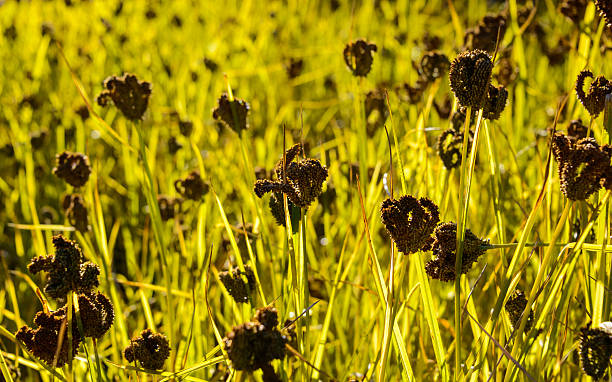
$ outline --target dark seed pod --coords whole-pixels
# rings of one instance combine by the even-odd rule
[[[63,179],[72,186],[77,188],[83,186],[87,181],[91,172],[89,161],[87,156],[83,154],[64,151],[60,154],[56,154],[56,165],[53,169],[53,173],[60,178]]]
[[[179,179],[174,182],[174,186],[177,192],[183,196],[184,198],[189,199],[196,201],[200,200],[209,190],[209,185],[203,181],[200,175],[199,171],[193,171],[184,179]]]
[[[88,119],[90,115],[89,110],[86,105],[82,105],[76,109],[75,112],[81,119],[83,121],[87,120]]]
[[[303,63],[304,65],[303,59],[295,58],[291,57],[293,58],[290,58],[289,62],[285,64],[285,70],[287,74],[287,76],[291,79],[298,77],[301,73],[303,69]]]
[[[513,63],[511,59],[507,58],[502,58],[496,65],[497,69],[497,73],[495,75],[496,80],[503,86],[507,87],[515,81],[517,77],[518,73],[518,69]]]
[[[373,61],[373,57],[372,52],[377,52],[377,47],[374,43],[369,43],[362,39],[360,39],[354,42],[348,43],[345,47],[343,52],[344,60],[346,64],[353,74],[355,76],[365,77],[370,72]]]
[[[524,293],[520,290],[516,289],[513,293],[508,299],[505,305],[505,308],[509,316],[511,324],[514,330],[518,329],[521,317],[526,308],[528,302],[526,298]],[[525,332],[528,332],[531,328],[533,324],[534,318],[533,308],[530,312],[525,328]]]
[[[182,136],[188,137],[190,136],[193,130],[193,124],[191,121],[187,120],[180,120],[179,123],[179,129]]]
[[[588,2],[587,0],[563,0],[559,7],[559,11],[566,17],[572,21],[576,24],[583,21]]]
[[[368,92],[366,95],[364,104],[367,123],[367,127],[368,135],[372,136],[376,128],[380,127],[384,125],[389,114],[386,101],[385,93],[383,89],[376,89]]]
[[[589,324],[584,328],[580,329],[580,336],[579,348],[580,362],[583,372],[596,380],[602,379],[608,367],[612,353],[612,338],[609,332],[601,328],[590,329]]]
[[[505,108],[508,96],[508,92],[503,86],[497,87],[489,84],[489,89],[486,101],[483,107],[483,118],[491,120],[497,120]]]
[[[485,104],[493,65],[491,58],[486,52],[479,50],[462,52],[451,64],[449,72],[450,86],[461,105],[466,107],[471,106],[476,109],[480,108]]]
[[[265,179],[259,180],[255,183],[254,190],[257,196],[261,198],[265,194],[269,192],[278,192],[285,193],[290,200],[298,207],[307,209],[314,200],[318,197],[322,190],[322,186],[327,178],[328,174],[327,168],[321,164],[318,160],[308,158],[293,162],[301,151],[301,144],[296,144],[286,151],[285,156],[286,162],[281,158],[275,167],[277,177],[276,181]]]
[[[100,271],[97,265],[89,261],[85,261],[80,248],[74,241],[65,239],[61,234],[53,237],[52,241],[55,248],[55,254],[51,255],[44,255],[33,258],[28,265],[28,270],[33,274],[43,271],[49,272],[49,279],[43,290],[51,297],[58,299],[62,299],[66,297],[67,293],[71,290],[78,293],[89,293],[99,285],[98,278]]]
[[[464,45],[469,49],[477,49],[492,52],[495,50],[497,41],[498,33],[499,33],[500,42],[503,38],[506,30],[506,19],[505,15],[500,14],[498,15],[487,15],[480,21],[476,27],[467,29],[464,35]]]
[[[421,59],[419,67],[420,67],[420,75],[424,78],[431,82],[438,78],[443,76],[449,69],[450,65],[450,61],[446,55],[442,53],[433,51],[434,52],[426,52]]]
[[[275,219],[277,225],[284,227],[286,227],[286,216],[284,206],[283,196],[282,192],[272,192],[269,202],[269,207],[272,214]],[[289,215],[291,223],[292,231],[294,234],[298,232],[299,228],[299,220],[301,216],[301,211],[299,207],[292,203],[290,199],[288,199],[288,203]]]
[[[285,346],[287,339],[276,327],[278,322],[276,310],[273,308],[264,308],[257,311],[255,320],[233,327],[223,340],[226,351],[234,369],[252,372],[266,367],[275,359],[282,360],[285,356]],[[258,321],[260,318],[264,322]]]
[[[141,332],[139,336],[131,340],[129,345],[124,350],[124,357],[130,363],[138,361],[145,369],[158,370],[163,368],[165,361],[170,355],[170,348],[168,340],[165,335],[159,333],[155,333],[150,329],[146,329]]]
[[[237,267],[235,267],[231,270],[219,273],[219,277],[227,291],[237,303],[245,303],[249,301],[249,292],[255,291],[256,285],[256,281],[254,273],[250,266],[245,265],[245,271],[243,272]]]
[[[151,83],[138,80],[136,76],[132,74],[125,73],[120,77],[112,76],[105,79],[103,84],[105,89],[98,96],[97,101],[100,106],[106,106],[108,103],[108,99],[111,99],[115,105],[124,115],[127,118],[134,121],[141,119],[147,108],[149,98],[151,94]]]
[[[612,82],[608,81],[605,77],[599,76],[592,81],[587,93],[585,93],[583,89],[586,78],[595,78],[592,72],[587,70],[583,70],[578,75],[576,83],[576,88],[577,97],[593,118],[595,118],[605,109],[605,100],[607,95],[612,93]]]
[[[37,327],[35,330],[27,326],[22,326],[17,332],[15,336],[35,356],[50,366],[53,366],[56,351],[60,341],[59,335],[62,324],[65,320],[67,325],[67,309],[65,306],[60,309],[50,312],[39,311],[33,320]],[[78,327],[73,320],[72,331],[72,347],[71,352],[68,343],[68,328],[66,328],[61,339],[61,344],[55,366],[60,368],[72,360],[76,354],[79,346],[82,339],[79,332]]]
[[[243,100],[235,98],[231,101],[228,96],[224,92],[218,100],[218,105],[213,111],[213,118],[224,125],[238,133],[248,128],[247,120],[247,116],[250,109],[249,104]]]
[[[430,199],[426,198],[417,199],[409,195],[405,195],[397,199],[387,199],[383,201],[381,208],[381,219],[387,231],[397,246],[399,251],[407,255],[408,254],[417,252],[427,245],[434,230],[439,221],[439,208]]]
[[[453,128],[449,128],[440,135],[437,142],[437,152],[443,163],[447,169],[457,168],[461,165],[462,157],[462,148],[464,137],[462,130],[456,130]],[[473,139],[473,132],[470,130],[468,141],[468,153],[470,149]]]
[[[178,142],[176,137],[172,136],[173,137],[170,137],[167,143],[168,145],[168,149],[169,153],[173,155],[181,149],[183,148],[182,144],[181,144]]]
[[[561,133],[556,133],[552,139],[552,143],[553,153],[559,166],[559,174],[561,186],[561,190],[566,197],[571,200],[585,200],[591,195],[601,188],[600,182],[606,177],[606,172],[609,171],[612,154],[612,149],[608,146],[600,147],[593,138],[584,138],[576,141]]]
[[[164,221],[174,218],[178,207],[180,207],[182,200],[181,198],[174,198],[169,196],[163,195],[158,195],[157,199],[160,212],[161,218]]]
[[[217,71],[219,66],[216,62],[209,58],[204,58],[203,61],[204,64],[207,69],[212,72],[216,72]]]
[[[609,28],[612,28],[612,2],[609,1],[611,0],[594,0],[597,8],[600,13],[605,19],[606,23]]]
[[[45,130],[38,130],[40,131],[33,132],[29,134],[30,138],[30,143],[33,149],[38,149],[42,148],[49,133]]]
[[[416,81],[414,85],[411,85],[407,82],[395,88],[396,92],[401,99],[406,102],[413,105],[417,104],[421,99],[423,94],[427,87],[429,83],[426,79],[419,77]]]
[[[100,338],[110,329],[114,319],[114,311],[111,301],[103,294],[98,292],[95,294],[88,295],[84,294],[79,294],[78,299],[80,316],[83,326],[83,334],[85,337]]]
[[[448,222],[439,225],[434,232],[434,240],[432,247],[434,258],[426,263],[425,269],[430,278],[447,282],[455,280],[456,276],[455,269],[455,264],[457,240],[457,227],[455,222]],[[485,251],[488,241],[482,240],[476,237],[468,228],[465,233],[462,260],[461,274],[465,274],[470,270],[472,266]]]
[[[81,195],[77,194],[71,194],[64,197],[62,204],[67,217],[71,225],[76,228],[80,232],[88,232],[88,215],[87,210]]]
[[[578,140],[582,139],[587,137],[588,127],[582,123],[580,119],[576,120],[573,120],[568,124],[567,129],[567,137],[571,139]],[[593,132],[592,130],[589,136],[593,139]]]

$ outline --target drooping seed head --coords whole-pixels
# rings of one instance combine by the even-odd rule
[[[488,87],[493,66],[491,57],[485,52],[481,50],[465,51],[455,58],[451,64],[449,72],[450,86],[461,105],[466,107],[471,106],[476,109],[481,108],[484,104],[488,90]]]
[[[127,73],[120,77],[112,76],[105,79],[103,84],[105,89],[98,96],[97,101],[100,106],[107,106],[109,98],[115,105],[123,114],[127,118],[133,121],[140,120],[146,111],[152,88],[150,82],[139,81],[135,75]]]

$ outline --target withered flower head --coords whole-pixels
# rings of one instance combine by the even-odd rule
[[[600,182],[605,178],[607,170],[609,171],[612,152],[608,146],[600,147],[593,138],[584,138],[577,141],[569,138],[562,133],[555,133],[552,139],[552,143],[553,153],[559,166],[559,174],[561,186],[561,190],[568,199],[573,200],[585,200],[592,194],[599,190],[601,186]]]
[[[175,214],[182,201],[182,198],[175,198],[165,195],[159,195],[157,198],[159,208],[161,217],[164,222],[175,217]]]
[[[491,120],[497,120],[500,116],[506,105],[508,94],[507,90],[502,86],[496,87],[490,84],[489,87],[488,94],[483,107],[483,118]]]
[[[112,76],[105,79],[103,85],[105,89],[98,96],[97,101],[100,106],[106,106],[108,103],[108,99],[111,99],[115,105],[124,115],[127,118],[134,121],[141,119],[147,108],[149,98],[151,94],[151,83],[138,80],[136,76],[132,74],[124,73],[122,77]]]
[[[70,351],[68,343],[67,312],[66,305],[60,309],[48,313],[41,311],[37,313],[33,321],[37,326],[36,330],[27,326],[23,326],[16,332],[16,338],[35,356],[45,362],[48,366],[53,366],[56,351],[58,347],[60,340],[59,336],[62,322],[66,320],[66,328],[61,339],[61,347],[56,362],[56,367],[61,367],[72,360],[72,358],[76,355],[81,339],[78,328],[74,321],[72,327],[72,351]]]
[[[419,199],[409,195],[405,195],[397,199],[387,199],[383,201],[381,208],[381,215],[382,221],[387,231],[397,246],[399,251],[405,254],[415,253],[427,246],[430,241],[431,236],[439,220],[439,208],[429,199],[424,197]]]
[[[429,81],[432,81],[444,75],[448,71],[450,66],[450,62],[448,58],[445,54],[439,52],[434,51],[430,52],[426,52],[421,59],[420,64],[420,75]]]
[[[83,154],[64,151],[60,154],[56,154],[56,167],[53,168],[53,173],[60,178],[63,179],[72,186],[77,188],[83,186],[87,181],[91,172],[89,161],[87,156]]]
[[[258,311],[254,320],[234,327],[232,329],[223,340],[225,348],[232,363],[233,368],[237,370],[243,370],[251,372],[266,367],[275,359],[282,360],[285,356],[285,345],[288,339],[280,332],[276,326],[278,322],[276,310],[272,308],[263,308],[264,312]]]
[[[496,80],[503,86],[506,87],[510,85],[510,84],[514,82],[518,74],[518,70],[516,66],[515,66],[510,58],[503,58],[499,60],[496,66],[497,68],[497,72],[495,75]]]
[[[49,279],[43,290],[52,298],[61,299],[65,298],[69,290],[79,293],[89,293],[99,285],[98,278],[100,271],[97,265],[89,261],[85,261],[80,248],[74,241],[68,240],[61,235],[53,236],[52,242],[55,248],[55,254],[38,256],[32,259],[28,266],[28,270],[33,274],[43,271],[49,272]]]
[[[104,294],[98,292],[94,294],[82,294],[78,295],[79,312],[83,327],[83,334],[85,337],[100,338],[110,329],[114,319],[114,311],[112,303]]]
[[[430,81],[420,76],[416,81],[414,85],[411,85],[407,82],[401,85],[396,87],[395,90],[398,95],[402,100],[411,104],[417,104],[420,100]]]
[[[192,171],[187,177],[183,179],[179,179],[174,182],[174,186],[177,192],[185,198],[190,199],[196,201],[200,200],[209,190],[209,185],[203,181],[200,175],[199,171]]]
[[[514,330],[518,329],[520,323],[521,317],[526,308],[528,302],[526,298],[524,293],[520,290],[516,289],[513,293],[508,299],[505,305],[505,308],[509,316],[511,324]],[[528,332],[531,328],[533,324],[534,318],[533,308],[530,312],[525,328],[525,332]]]
[[[584,125],[580,119],[576,119],[578,120],[573,120],[568,124],[567,129],[567,137],[571,139],[578,140],[582,139],[587,137],[588,126]],[[592,138],[593,136],[592,130],[589,136]]]
[[[254,273],[252,269],[249,265],[245,265],[245,271],[243,272],[237,267],[235,267],[231,270],[220,272],[219,277],[227,291],[237,303],[245,303],[249,301],[249,292],[255,291],[256,285],[256,281]]]
[[[605,19],[606,23],[609,28],[612,28],[612,3],[608,0],[594,0],[597,8],[600,13]]]
[[[455,58],[451,64],[449,72],[450,86],[461,105],[466,107],[471,106],[476,109],[483,107],[488,90],[490,78],[493,66],[491,58],[487,53],[481,50],[465,51]]]
[[[385,93],[383,89],[377,88],[377,89],[370,91],[366,94],[364,105],[365,107],[365,113],[368,126],[368,134],[377,127],[384,125],[389,113],[387,106]]]
[[[237,133],[248,128],[247,117],[250,107],[246,101],[235,98],[231,101],[225,92],[218,100],[218,105],[213,111],[213,118],[224,125],[233,130]]]
[[[584,92],[584,83],[587,78],[595,78],[592,72],[587,70],[583,70],[578,75],[575,88],[577,95],[577,97],[593,118],[597,117],[605,108],[605,100],[607,95],[612,93],[612,82],[608,81],[604,76],[599,76],[592,81],[587,93]]]
[[[426,263],[425,268],[427,274],[432,278],[447,282],[455,280],[455,265],[457,238],[457,227],[455,222],[446,222],[436,227],[434,234],[434,241],[432,247],[434,258]],[[472,266],[485,251],[488,241],[482,240],[476,237],[468,228],[465,233],[462,260],[461,274],[465,274],[470,270]]]
[[[373,61],[373,57],[372,52],[377,52],[377,47],[374,43],[369,43],[362,39],[355,41],[346,45],[343,52],[344,60],[346,64],[353,74],[355,76],[365,77],[370,72]]]
[[[257,196],[261,198],[265,194],[269,192],[274,192],[285,193],[292,203],[301,208],[308,208],[321,192],[323,184],[327,178],[328,174],[327,168],[317,160],[309,158],[293,161],[301,151],[301,146],[299,142],[286,151],[285,155],[286,161],[281,158],[275,167],[277,177],[276,181],[266,179],[258,180],[255,184],[254,190]]]
[[[580,361],[583,372],[596,380],[601,379],[604,375],[609,364],[612,353],[612,339],[611,334],[606,330],[601,328],[596,328],[590,329],[590,323],[585,327],[580,329],[580,338],[579,349]]]
[[[182,135],[186,137],[190,136],[193,130],[193,122],[189,120],[179,120],[179,130],[181,134]]]
[[[464,137],[462,130],[457,130],[453,128],[449,128],[440,135],[437,142],[437,150],[438,156],[442,159],[444,166],[448,169],[456,168],[461,165],[462,157],[462,148]],[[473,132],[470,130],[468,141],[468,151],[470,150],[473,139]]]
[[[272,192],[269,202],[269,207],[272,214],[278,226],[286,227],[286,215],[284,207],[283,194],[282,192]],[[299,228],[298,226],[301,215],[300,208],[293,204],[289,198],[288,203],[289,215],[291,222],[292,231],[294,234],[298,232]]]
[[[577,24],[584,19],[586,8],[588,4],[588,0],[563,0],[559,7],[559,11],[565,16]]]
[[[146,329],[141,332],[139,336],[131,340],[129,345],[124,350],[124,356],[127,361],[131,363],[137,361],[146,369],[157,370],[163,368],[165,360],[170,356],[170,348],[168,340],[165,335],[159,333],[155,333],[150,329]]]
[[[78,194],[71,194],[65,196],[63,200],[62,205],[65,211],[67,217],[71,225],[81,232],[88,232],[88,215],[87,210],[82,197]]]
[[[288,77],[292,79],[298,77],[301,73],[303,69],[303,63],[304,65],[303,59],[297,58],[292,58],[294,57],[290,58],[289,62],[285,64],[285,69]]]
[[[478,49],[491,52],[495,50],[499,31],[500,42],[503,38],[506,30],[506,17],[501,14],[496,15],[486,15],[475,27],[467,29],[464,35],[464,43],[467,48],[472,49]]]

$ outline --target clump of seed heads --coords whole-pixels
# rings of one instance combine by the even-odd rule
[[[362,39],[346,44],[343,52],[344,60],[348,68],[350,69],[354,76],[361,77],[365,77],[370,72],[373,61],[373,55],[372,53],[377,51],[377,46]]]
[[[245,265],[243,273],[238,267],[234,267],[233,269],[219,273],[219,278],[229,294],[238,303],[245,303],[249,301],[249,292],[254,291],[256,287],[256,281],[254,273],[252,269],[249,265]]]
[[[184,198],[196,201],[200,200],[208,191],[210,186],[204,182],[200,175],[199,171],[193,170],[188,176],[183,179],[179,179],[174,182],[174,186],[177,192]]]
[[[213,111],[213,118],[222,124],[238,133],[248,128],[247,117],[250,107],[246,101],[235,98],[232,99],[225,93],[218,99],[216,108]]]
[[[126,360],[131,363],[138,361],[144,368],[154,370],[162,369],[166,359],[170,356],[170,347],[169,342],[165,335],[159,333],[155,333],[150,329],[145,329],[140,334],[140,335],[130,340],[130,344],[125,348],[123,353]]]
[[[87,232],[88,228],[88,215],[86,207],[83,198],[78,194],[71,194],[65,196],[62,203],[64,210],[69,221],[71,225],[81,232]]]
[[[612,82],[608,81],[604,76],[599,76],[592,81],[587,92],[584,91],[584,83],[587,78],[595,78],[592,72],[587,70],[583,70],[578,75],[575,88],[577,96],[580,101],[594,119],[604,110],[606,97],[608,94],[612,94]]]
[[[602,323],[598,328],[590,328],[590,323],[585,327],[580,329],[579,342],[579,348],[580,362],[583,372],[596,380],[602,379],[609,365],[610,359],[612,356],[612,334],[609,329],[610,323]]]
[[[511,324],[513,329],[518,329],[522,315],[526,308],[528,302],[523,291],[516,289],[508,299],[505,305],[505,309],[508,314]],[[528,332],[531,328],[533,324],[534,318],[534,313],[531,309],[525,328],[525,332]]]
[[[52,170],[54,174],[76,188],[83,186],[88,181],[91,170],[88,157],[84,154],[65,151],[56,155],[56,165]]]
[[[97,98],[97,103],[101,106],[107,106],[110,98],[115,105],[127,119],[134,121],[140,120],[146,111],[152,90],[151,83],[144,81],[139,81],[134,74],[124,73],[122,77],[112,76],[105,79],[103,84],[104,89]]]

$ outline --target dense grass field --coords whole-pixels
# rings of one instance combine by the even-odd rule
[[[606,0],[518,0],[234,1],[0,1],[0,381],[515,381],[611,380],[612,327],[612,259],[610,195],[612,187],[612,82],[612,27],[612,5]]]

